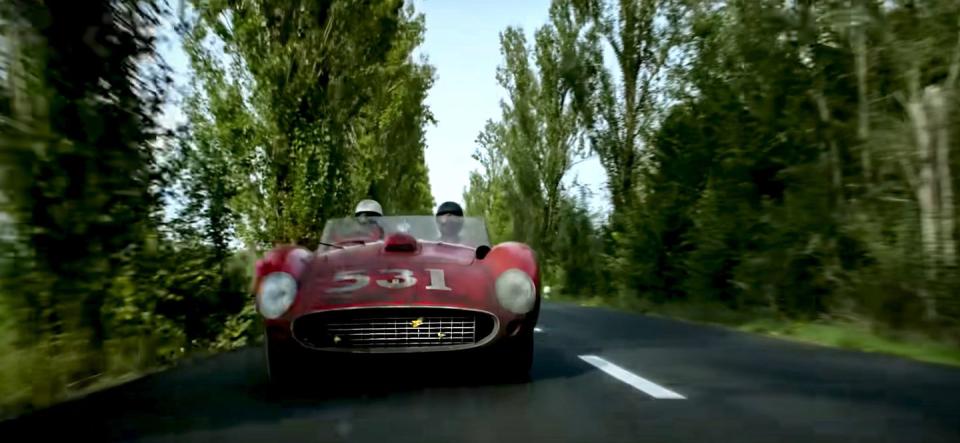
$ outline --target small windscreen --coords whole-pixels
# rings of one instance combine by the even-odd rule
[[[435,216],[383,216],[381,217],[351,217],[337,218],[328,220],[325,226],[321,241],[329,244],[358,243],[365,243],[384,238],[392,233],[401,232],[406,233],[422,241],[441,241],[441,235]],[[446,237],[443,241],[471,246],[489,245],[489,238],[484,219],[477,217],[462,217],[462,226],[457,237]],[[379,236],[381,229],[383,235]]]

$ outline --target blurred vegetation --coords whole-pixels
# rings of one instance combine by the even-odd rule
[[[669,303],[659,303],[642,298],[620,298],[559,294],[550,295],[551,300],[564,303],[573,303],[587,307],[607,307],[656,316],[727,328],[810,344],[899,356],[921,361],[960,367],[960,347],[950,340],[933,337],[923,331],[886,327],[874,323],[868,318],[823,318],[810,320],[786,319],[767,312],[754,310],[735,310],[721,303],[713,302],[676,301]]]
[[[486,217],[494,240],[524,240],[538,250],[546,283],[567,297],[847,346],[952,361],[960,334],[960,283],[957,276],[956,187],[960,66],[960,4],[954,1],[553,0],[547,24],[531,34],[512,27],[501,33],[502,63],[495,74],[506,95],[499,115],[477,137],[476,170],[463,197],[468,213]],[[191,353],[234,349],[255,342],[260,335],[250,296],[254,259],[279,242],[314,247],[325,219],[344,214],[362,197],[379,199],[388,212],[428,212],[433,205],[424,158],[424,129],[434,118],[423,102],[434,79],[433,67],[412,55],[423,39],[424,19],[402,0],[245,1],[191,0],[174,12],[156,0],[90,0],[81,11],[59,2],[13,0],[0,5],[0,415],[47,405],[75,393],[168,365]],[[187,123],[174,131],[158,126],[172,74],[155,52],[160,20],[175,21],[189,64],[189,91],[181,104]],[[610,212],[594,213],[588,204],[594,197],[569,177],[574,166],[595,155],[607,173]]]
[[[960,72],[960,3],[947,0],[910,1],[636,0],[554,0],[548,23],[534,32],[534,44],[525,43],[523,30],[508,27],[501,35],[503,61],[497,75],[506,92],[501,118],[490,121],[478,139],[481,168],[473,174],[465,197],[469,210],[496,221],[495,237],[537,243],[553,292],[587,301],[748,326],[758,321],[779,324],[855,325],[873,335],[920,334],[956,350],[960,341],[960,291],[956,263],[956,180],[960,97],[956,94]],[[594,215],[567,176],[573,164],[593,153],[607,172],[611,211]]]
[[[347,214],[357,200],[368,196],[382,201],[386,210],[429,212],[433,204],[423,158],[424,128],[433,118],[423,102],[433,79],[433,68],[411,56],[423,36],[423,18],[399,0],[363,1],[195,1],[181,4],[177,15],[165,2],[138,0],[90,1],[79,10],[65,3],[16,0],[0,5],[0,297],[0,416],[50,404],[75,394],[163,367],[190,353],[233,349],[257,341],[261,333],[252,304],[252,273],[256,256],[279,242],[313,246],[326,217]],[[181,105],[188,122],[171,131],[158,125],[172,82],[170,70],[156,53],[157,31],[163,22],[175,22],[190,63],[189,90]]]

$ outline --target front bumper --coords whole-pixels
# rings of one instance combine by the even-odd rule
[[[536,310],[525,315],[513,316],[503,316],[484,310],[459,307],[429,306],[393,306],[354,307],[340,308],[304,313],[287,322],[267,322],[267,337],[275,343],[286,343],[302,349],[324,353],[369,354],[401,354],[464,351],[491,347],[501,341],[533,329],[536,319]]]

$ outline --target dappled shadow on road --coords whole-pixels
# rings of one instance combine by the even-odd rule
[[[384,399],[412,403],[425,393],[463,397],[479,395],[496,395],[505,401],[523,401],[537,383],[553,378],[573,377],[592,368],[555,349],[538,346],[530,381],[508,382],[492,379],[477,371],[464,371],[434,359],[384,360],[373,365],[331,373],[319,370],[309,383],[297,384],[292,388],[278,389],[269,383],[265,373],[262,348],[249,348],[186,364],[174,370],[154,375],[74,401],[59,405],[0,425],[0,435],[21,437],[10,441],[20,441],[26,438],[44,441],[81,435],[94,441],[125,441],[241,426],[251,424],[261,424],[304,416],[337,413]]]

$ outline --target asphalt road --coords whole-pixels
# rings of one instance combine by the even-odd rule
[[[260,348],[247,349],[185,364],[181,367],[0,425],[0,438],[5,442],[62,440],[83,441],[212,442],[303,442],[326,441],[385,442],[804,442],[960,442],[960,370],[890,357],[834,350],[603,309],[548,303],[543,306],[531,382],[518,384],[474,383],[456,380],[455,374],[442,380],[382,366],[376,380],[333,380],[334,391],[277,394],[266,385]]]

